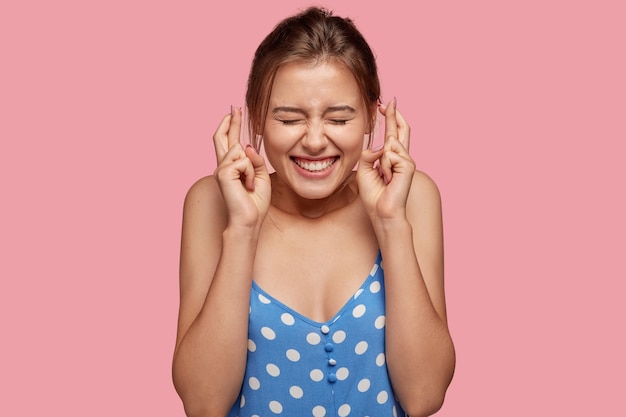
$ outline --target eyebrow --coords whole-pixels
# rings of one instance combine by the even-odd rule
[[[346,105],[340,105],[338,106],[331,106],[325,109],[324,114],[343,111],[346,111],[355,115],[358,112],[353,107]],[[285,106],[278,106],[273,109],[272,112],[274,114],[281,112],[285,112],[296,113],[306,115],[306,113],[303,109],[295,107]]]

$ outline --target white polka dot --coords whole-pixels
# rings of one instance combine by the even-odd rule
[[[253,415],[251,416],[253,417],[259,417],[259,415],[255,414]]]
[[[256,350],[256,345],[254,341],[250,339],[248,341],[248,350],[251,352],[255,352]]]
[[[344,331],[340,330],[333,334],[332,339],[335,343],[342,343],[346,338],[346,334]]]
[[[383,315],[381,315],[375,320],[375,324],[374,324],[376,329],[381,329],[385,327],[386,319],[387,318]]]
[[[374,293],[378,293],[381,289],[381,283],[378,281],[376,281],[372,283],[369,288],[370,292]]]
[[[312,345],[316,345],[320,343],[321,339],[320,335],[316,333],[309,333],[306,337],[307,342]]]
[[[361,355],[365,353],[367,351],[368,347],[368,343],[365,341],[360,341],[355,347],[355,352],[357,355]]]
[[[378,269],[378,264],[375,264],[370,272],[370,275],[373,276],[375,275]]]
[[[359,382],[357,387],[360,392],[366,392],[370,387],[371,383],[369,379],[365,378],[360,381]]]
[[[395,405],[394,405],[392,409],[393,415],[393,417],[397,417],[397,409]]]
[[[361,304],[360,304],[353,309],[353,315],[355,318],[359,318],[363,316],[365,314],[366,310],[366,309],[365,305]]]
[[[270,304],[271,302],[268,298],[261,294],[259,294],[258,297],[259,301],[264,304]]]
[[[262,335],[267,339],[270,340],[274,340],[276,337],[276,333],[271,328],[267,327],[262,327],[261,330]]]
[[[296,399],[299,399],[303,397],[303,389],[298,386],[291,386],[289,390],[291,396]]]
[[[240,408],[243,408],[245,405],[245,396],[243,395],[241,395],[240,402]]]
[[[283,313],[281,316],[281,321],[286,325],[292,326],[295,322],[295,320],[294,318],[291,314],[287,313]]]
[[[326,409],[322,406],[318,406],[320,405],[316,406],[312,409],[312,415],[315,417],[324,417],[326,414]]]
[[[274,364],[270,363],[266,365],[266,369],[267,373],[271,376],[276,377],[280,375],[280,370],[278,366]]]
[[[345,417],[349,415],[351,410],[351,408],[349,404],[342,404],[338,409],[338,416],[343,417]]]
[[[380,353],[376,358],[376,364],[379,366],[383,366],[385,363],[385,355],[384,353]]]
[[[359,297],[362,294],[363,290],[364,289],[359,289],[355,294],[353,298],[355,299]]]
[[[269,406],[270,409],[273,413],[278,414],[282,413],[283,409],[283,407],[281,403],[277,401],[270,401]]]
[[[324,378],[324,374],[323,373],[320,369],[314,369],[310,372],[310,376],[311,380],[316,381],[314,382],[319,382]]]
[[[337,369],[336,375],[337,379],[342,381],[347,379],[349,375],[349,371],[348,368],[344,367]]]
[[[383,404],[387,402],[388,398],[388,393],[385,391],[381,391],[377,396],[377,401],[379,404]]]
[[[249,378],[249,385],[252,390],[258,390],[260,387],[260,382],[256,377],[253,377]]]
[[[286,351],[286,356],[290,361],[295,362],[299,361],[300,359],[300,354],[297,350],[293,349],[290,349]]]

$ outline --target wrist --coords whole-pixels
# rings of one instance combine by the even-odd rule
[[[260,226],[246,226],[242,225],[228,224],[224,230],[222,235],[224,242],[230,241],[242,243],[248,242],[256,244],[260,231]]]
[[[396,218],[377,218],[371,222],[380,245],[382,246],[388,239],[399,240],[404,237],[412,238],[412,224],[404,217],[400,217]]]

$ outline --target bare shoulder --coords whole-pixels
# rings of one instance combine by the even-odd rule
[[[215,176],[211,175],[210,176],[206,176],[199,179],[193,183],[187,192],[185,199],[185,205],[200,205],[208,203],[221,203],[223,206],[223,200]]]
[[[414,173],[407,204],[407,208],[410,218],[419,213],[426,214],[425,212],[432,211],[436,212],[441,210],[441,198],[439,188],[433,179],[424,172],[416,170]]]
[[[206,176],[196,181],[188,190],[185,199],[183,212],[181,260],[183,268],[191,256],[193,261],[205,258],[210,255],[205,251],[210,248],[215,249],[215,245],[221,245],[221,236],[227,222],[227,210],[220,190],[216,180],[213,176]]]
[[[185,196],[183,219],[183,225],[188,222],[198,223],[199,222],[203,223],[209,219],[211,223],[206,225],[216,227],[225,226],[227,217],[227,212],[223,198],[215,177],[211,175],[201,178],[191,185]]]

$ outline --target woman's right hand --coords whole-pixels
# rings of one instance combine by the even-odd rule
[[[231,113],[223,118],[213,137],[217,160],[217,167],[214,173],[227,207],[229,218],[228,222],[229,226],[238,226],[259,229],[268,210],[271,196],[271,184],[266,164],[264,158],[251,146],[243,147],[240,141],[240,135],[242,120],[241,110],[233,107]]]

